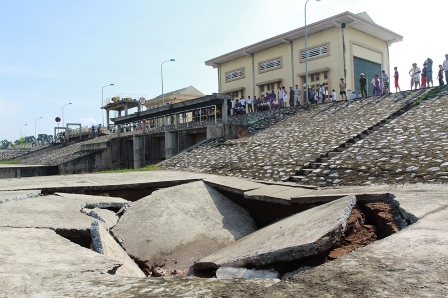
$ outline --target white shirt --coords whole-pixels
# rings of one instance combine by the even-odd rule
[[[356,93],[352,93],[351,98],[351,99],[355,99],[357,97]]]
[[[333,92],[332,95],[332,100],[335,101],[336,101],[337,97],[336,96],[336,92]]]
[[[244,106],[245,104],[245,100],[243,97],[240,101],[240,104]]]
[[[252,99],[248,98],[246,101],[248,105],[252,104]]]
[[[442,65],[445,71],[448,71],[448,59],[444,60]]]
[[[235,107],[236,102],[234,98],[231,102],[231,107],[232,109],[235,108]]]
[[[281,99],[285,98],[285,96],[286,90],[285,92],[282,88],[280,91],[279,89],[279,99]]]
[[[294,89],[295,95],[295,96],[299,96],[300,98],[301,93],[301,89],[297,88],[298,89]]]

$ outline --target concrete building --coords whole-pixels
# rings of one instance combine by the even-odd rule
[[[368,92],[371,92],[370,82],[375,74],[380,74],[383,69],[389,72],[389,46],[393,43],[402,41],[402,36],[376,24],[365,12],[354,14],[350,12],[345,12],[307,26],[308,46],[308,81],[311,88],[315,89],[324,84],[327,90],[335,89],[338,95],[340,78],[345,78],[347,83],[347,89],[359,91],[359,73],[365,73],[368,83]],[[286,86],[286,91],[298,84],[303,92],[305,85],[305,26],[259,42],[206,61],[205,64],[218,69],[219,93],[229,94],[234,97],[261,96],[273,90],[277,92],[280,86]]]

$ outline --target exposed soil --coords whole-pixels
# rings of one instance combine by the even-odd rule
[[[359,207],[355,207],[352,211],[351,215],[347,222],[347,227],[345,232],[342,238],[334,245],[333,249],[329,252],[327,257],[327,261],[333,260],[343,256],[344,255],[361,247],[368,245],[377,240],[377,228],[374,226],[366,224],[366,216],[360,211]]]

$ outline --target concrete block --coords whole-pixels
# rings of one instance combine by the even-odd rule
[[[287,218],[255,232],[231,245],[224,248],[219,251],[201,259],[195,263],[195,268],[202,269],[226,267],[248,267],[261,266],[300,259],[306,257],[319,254],[328,249],[337,241],[345,230],[347,221],[356,202],[355,196],[350,195],[326,204],[305,211]]]
[[[231,201],[214,189],[199,181],[155,191],[151,195],[134,202],[127,210],[113,230],[114,235],[123,240],[123,246],[130,256],[145,261],[154,275],[187,275],[195,261],[222,248],[251,233],[256,230],[255,224],[247,211]]]
[[[146,277],[146,276],[137,265],[126,253],[103,226],[96,221],[91,223],[91,233],[93,249],[98,253],[102,254],[110,259],[123,263],[115,272],[115,274],[120,276],[137,277]]]

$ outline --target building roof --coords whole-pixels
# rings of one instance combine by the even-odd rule
[[[346,23],[346,27],[351,27],[357,30],[380,39],[390,44],[402,41],[404,37],[375,23],[366,12],[355,14],[349,12],[345,12],[317,22],[307,25],[307,35],[309,35],[335,27],[340,27],[342,23]],[[305,26],[297,29],[287,32],[265,40],[206,61],[205,62],[206,65],[216,67],[220,64],[259,52],[264,50],[284,43],[288,43],[294,40],[302,38],[305,36]]]

